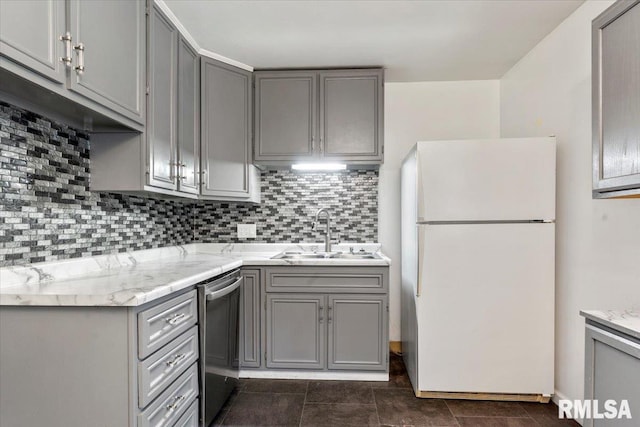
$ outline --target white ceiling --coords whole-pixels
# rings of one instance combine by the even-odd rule
[[[508,0],[350,1],[345,0],[327,1],[308,0],[298,1],[245,1],[165,0],[166,4],[190,33],[201,48],[260,69],[269,68],[338,67],[353,66],[385,66],[387,81],[426,81],[492,79],[500,78],[503,74],[581,4],[584,0]]]

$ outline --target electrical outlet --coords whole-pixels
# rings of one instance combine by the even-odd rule
[[[256,238],[256,224],[237,224],[237,234],[238,238]]]

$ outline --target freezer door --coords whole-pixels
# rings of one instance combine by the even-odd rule
[[[485,221],[508,220],[555,220],[555,137],[536,138],[441,141],[418,142],[417,146],[418,198],[418,221]]]
[[[553,394],[554,386],[554,224],[467,224],[463,225],[431,225],[421,226],[422,243],[420,247],[420,296],[415,297],[418,327],[418,388],[424,391],[532,394]]]

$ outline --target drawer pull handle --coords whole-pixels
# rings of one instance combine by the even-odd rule
[[[182,400],[186,398],[185,397],[184,395],[178,395],[180,396],[176,396],[173,398],[174,402],[166,406],[166,408],[168,411],[172,411],[176,409],[179,405]]]
[[[182,360],[187,357],[185,353],[181,353],[174,356],[171,360],[166,362],[166,365],[172,367],[176,365]]]
[[[166,320],[169,324],[174,325],[175,325],[181,321],[182,319],[186,317],[187,316],[183,313],[179,313],[181,314],[176,314],[172,316],[166,318]]]

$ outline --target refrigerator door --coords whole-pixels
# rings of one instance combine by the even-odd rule
[[[418,222],[450,221],[555,220],[555,137],[535,138],[439,141],[417,142],[417,174]]]
[[[554,224],[483,224],[419,225],[422,239],[419,249],[419,296],[415,297],[418,332],[418,384],[416,388],[423,391],[533,394],[552,394],[554,390]]]

